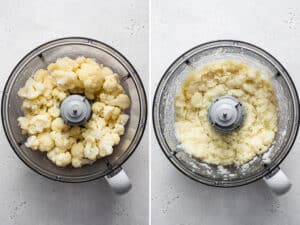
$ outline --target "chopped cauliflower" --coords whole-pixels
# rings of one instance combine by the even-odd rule
[[[85,158],[92,160],[95,160],[99,152],[99,150],[95,144],[96,143],[91,144],[93,143],[87,142],[87,144],[85,146],[84,150],[84,154]]]
[[[20,127],[28,133],[31,134],[36,134],[42,132],[51,126],[51,118],[48,113],[44,113],[42,114],[41,114],[29,117],[19,117],[18,120]]]
[[[55,80],[55,81],[60,88],[64,90],[72,89],[76,87],[78,85],[79,81],[77,78],[77,74],[72,71],[70,71],[56,70],[52,72],[51,75]]]
[[[26,140],[25,146],[34,150],[37,150],[39,147],[39,141],[37,137],[33,135],[29,137],[28,136],[27,142]]]
[[[37,70],[33,77],[28,79],[23,87],[19,90],[18,95],[23,99],[22,108],[24,115],[18,118],[18,123],[23,133],[29,135],[25,144],[26,147],[44,152],[47,152],[48,159],[58,166],[63,167],[71,164],[74,168],[78,168],[84,165],[91,164],[98,159],[112,154],[114,146],[119,144],[121,135],[125,133],[125,126],[129,118],[123,111],[129,107],[130,103],[129,97],[125,93],[123,88],[120,84],[119,76],[109,68],[98,64],[95,60],[90,58],[80,57],[74,60],[67,57],[57,59],[56,63],[52,63],[45,69],[41,69]],[[91,104],[93,113],[89,121],[83,126],[68,126],[60,116],[60,104],[66,97],[73,93],[82,94],[92,101]]]
[[[113,92],[117,87],[118,83],[117,76],[113,74],[105,76],[103,85],[103,89],[108,92]]]
[[[125,94],[121,94],[119,95],[114,99],[109,102],[110,105],[117,106],[123,109],[127,109],[128,108],[130,104],[130,100],[128,96]]]
[[[61,167],[63,167],[69,165],[71,163],[72,159],[71,153],[68,151],[64,152],[66,151],[60,149],[56,147],[57,148],[55,148],[47,153],[47,157],[54,163],[58,166]]]
[[[34,80],[33,78],[29,78],[26,82],[24,87],[19,90],[18,93],[19,96],[25,99],[34,99],[38,97],[43,93],[44,89],[45,89],[43,84]]]
[[[48,133],[42,133],[37,136],[37,139],[39,143],[39,147],[38,147],[40,151],[50,151],[55,145],[55,144],[50,134]]]
[[[51,124],[51,129],[54,131],[62,131],[67,129],[68,127],[64,122],[62,118],[61,117],[57,117],[59,118],[54,119]]]
[[[102,86],[104,78],[100,67],[95,61],[90,61],[82,64],[81,65],[80,69],[77,70],[77,74],[79,78],[80,81],[82,81],[85,89],[90,91],[96,92],[100,90]]]

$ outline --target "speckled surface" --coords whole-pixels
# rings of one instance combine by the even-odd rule
[[[218,39],[239,39],[253,43],[263,48],[272,54],[286,67],[300,92],[299,60],[300,56],[300,2],[295,0],[285,1],[261,1],[257,0],[247,1],[232,0],[228,1],[217,0],[203,1],[192,1],[152,0],[152,22],[151,26],[152,32],[152,81],[151,96],[153,96],[156,85],[167,67],[180,55],[187,50],[201,43]],[[293,184],[291,191],[286,195],[279,197],[274,196],[262,181],[238,188],[226,189],[209,187],[196,182],[184,176],[165,158],[152,133],[152,225],[212,225],[216,224],[233,225],[298,225],[300,220],[299,210],[300,206],[300,138],[297,139],[293,149],[281,166],[289,177]]]
[[[148,136],[146,132],[140,146],[124,166],[132,181],[133,188],[127,195],[121,196],[114,195],[104,180],[100,179],[89,183],[77,184],[67,184],[51,181],[38,175],[25,166],[16,156],[8,144],[1,125],[0,130],[0,176],[1,182],[0,193],[0,224],[11,225],[94,225],[98,224],[113,225],[144,225],[148,224]],[[85,36],[100,40],[116,48],[130,60],[141,76],[146,89],[148,85],[148,4],[147,0],[100,1],[58,0],[54,1],[46,0],[41,1],[37,0],[25,1],[10,0],[1,2],[0,13],[0,50],[1,54],[0,89],[1,95],[6,80],[16,63],[28,52],[37,46],[52,39],[68,36]]]

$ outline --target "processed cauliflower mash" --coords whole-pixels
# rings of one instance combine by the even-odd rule
[[[208,64],[199,70],[188,76],[182,85],[181,90],[177,93],[175,101],[176,119],[176,134],[185,151],[194,157],[211,164],[222,165],[229,165],[233,164],[238,165],[244,164],[268,149],[272,143],[277,129],[277,101],[272,84],[256,70],[245,63],[237,61],[220,61]],[[224,95],[230,95],[240,100],[243,104],[246,112],[246,116],[242,126],[239,129],[227,134],[221,133],[215,130],[210,124],[208,117],[208,109],[213,100]]]
[[[96,160],[109,155],[113,153],[113,146],[117,145],[120,141],[120,136],[124,134],[126,124],[129,118],[125,111],[130,105],[130,99],[125,93],[123,87],[120,85],[119,76],[113,72],[110,68],[98,64],[95,60],[90,58],[80,57],[74,60],[67,57],[64,57],[49,65],[47,70],[41,69],[36,71],[35,75],[27,80],[24,87],[19,90],[18,94],[23,100],[22,109],[25,115],[18,118],[18,122],[24,134],[28,135],[25,145],[33,150],[38,150],[43,152],[47,152],[47,157],[58,166],[66,166],[70,164],[74,167],[80,167],[86,164],[91,164]],[[83,127],[79,126],[68,126],[60,116],[60,103],[69,95],[74,93],[84,94],[92,103],[92,117]]]

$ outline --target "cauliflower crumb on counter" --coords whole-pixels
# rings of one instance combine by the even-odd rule
[[[47,70],[41,69],[36,72],[33,77],[29,78],[23,87],[18,91],[18,95],[23,99],[22,108],[24,115],[18,118],[18,122],[23,133],[28,135],[25,146],[32,149],[47,152],[47,158],[58,166],[63,167],[70,164],[76,168],[92,163],[101,158],[112,154],[114,146],[120,143],[120,136],[124,134],[126,124],[129,118],[125,111],[130,105],[130,100],[120,83],[118,75],[109,68],[98,64],[95,60],[90,58],[80,57],[74,60],[65,56],[64,58],[58,58],[56,62],[49,65]],[[69,95],[74,93],[79,94],[83,94],[91,101],[93,114],[90,120],[82,126],[70,126],[66,124],[60,116],[60,103]]]
[[[273,141],[277,130],[278,112],[277,100],[275,95],[273,86],[270,81],[263,77],[260,72],[254,69],[245,63],[236,61],[221,61],[208,64],[201,69],[188,76],[176,96],[175,102],[176,118],[175,126],[176,128],[176,136],[186,152],[208,163],[219,165],[241,165],[251,160],[257,155],[261,154],[269,148]],[[213,128],[210,124],[208,116],[208,108],[213,100],[224,95],[229,95],[238,98],[243,104],[246,111],[246,117],[242,125],[239,129],[227,134],[220,133]]]

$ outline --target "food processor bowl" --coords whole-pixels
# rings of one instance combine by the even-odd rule
[[[231,187],[243,185],[250,183],[263,177],[267,180],[279,171],[278,166],[288,154],[294,142],[297,135],[299,124],[299,102],[297,92],[292,80],[285,68],[271,55],[262,49],[251,44],[239,41],[229,40],[222,40],[206,43],[198,46],[188,51],[175,60],[165,73],[160,81],[155,94],[153,106],[153,120],[154,128],[157,138],[162,150],[175,167],[189,177],[204,184],[221,187]],[[208,164],[200,160],[194,158],[183,150],[175,135],[175,107],[174,103],[176,94],[181,87],[182,81],[190,74],[194,71],[199,69],[206,64],[211,62],[230,59],[245,62],[252,67],[257,69],[273,83],[278,103],[278,130],[271,146],[264,154],[256,156],[253,160],[240,166],[220,166]],[[287,182],[284,185],[285,190],[280,189],[278,192],[285,192],[290,186]]]
[[[38,47],[29,53],[19,62],[10,75],[4,89],[2,101],[2,121],[7,138],[12,148],[21,160],[28,166],[38,173],[48,178],[59,181],[68,182],[81,182],[93,180],[107,175],[107,179],[113,177],[116,173],[120,171],[120,167],[130,156],[134,151],[142,137],[146,125],[147,109],[146,97],[143,85],[136,71],[127,59],[116,50],[105,44],[93,39],[77,37],[72,37],[53,40]],[[46,154],[39,151],[33,151],[25,146],[26,135],[22,134],[21,128],[18,125],[17,118],[23,115],[21,108],[22,100],[17,93],[20,88],[23,87],[27,79],[32,76],[40,68],[46,69],[49,64],[55,62],[57,58],[66,57],[74,58],[83,56],[96,59],[98,63],[109,67],[120,76],[120,81],[131,101],[131,106],[126,112],[130,117],[123,135],[119,144],[115,146],[112,155],[98,160],[91,165],[86,165],[81,168],[74,168],[70,166],[62,168],[55,165],[47,158]],[[121,175],[124,179],[124,173],[120,172]]]

